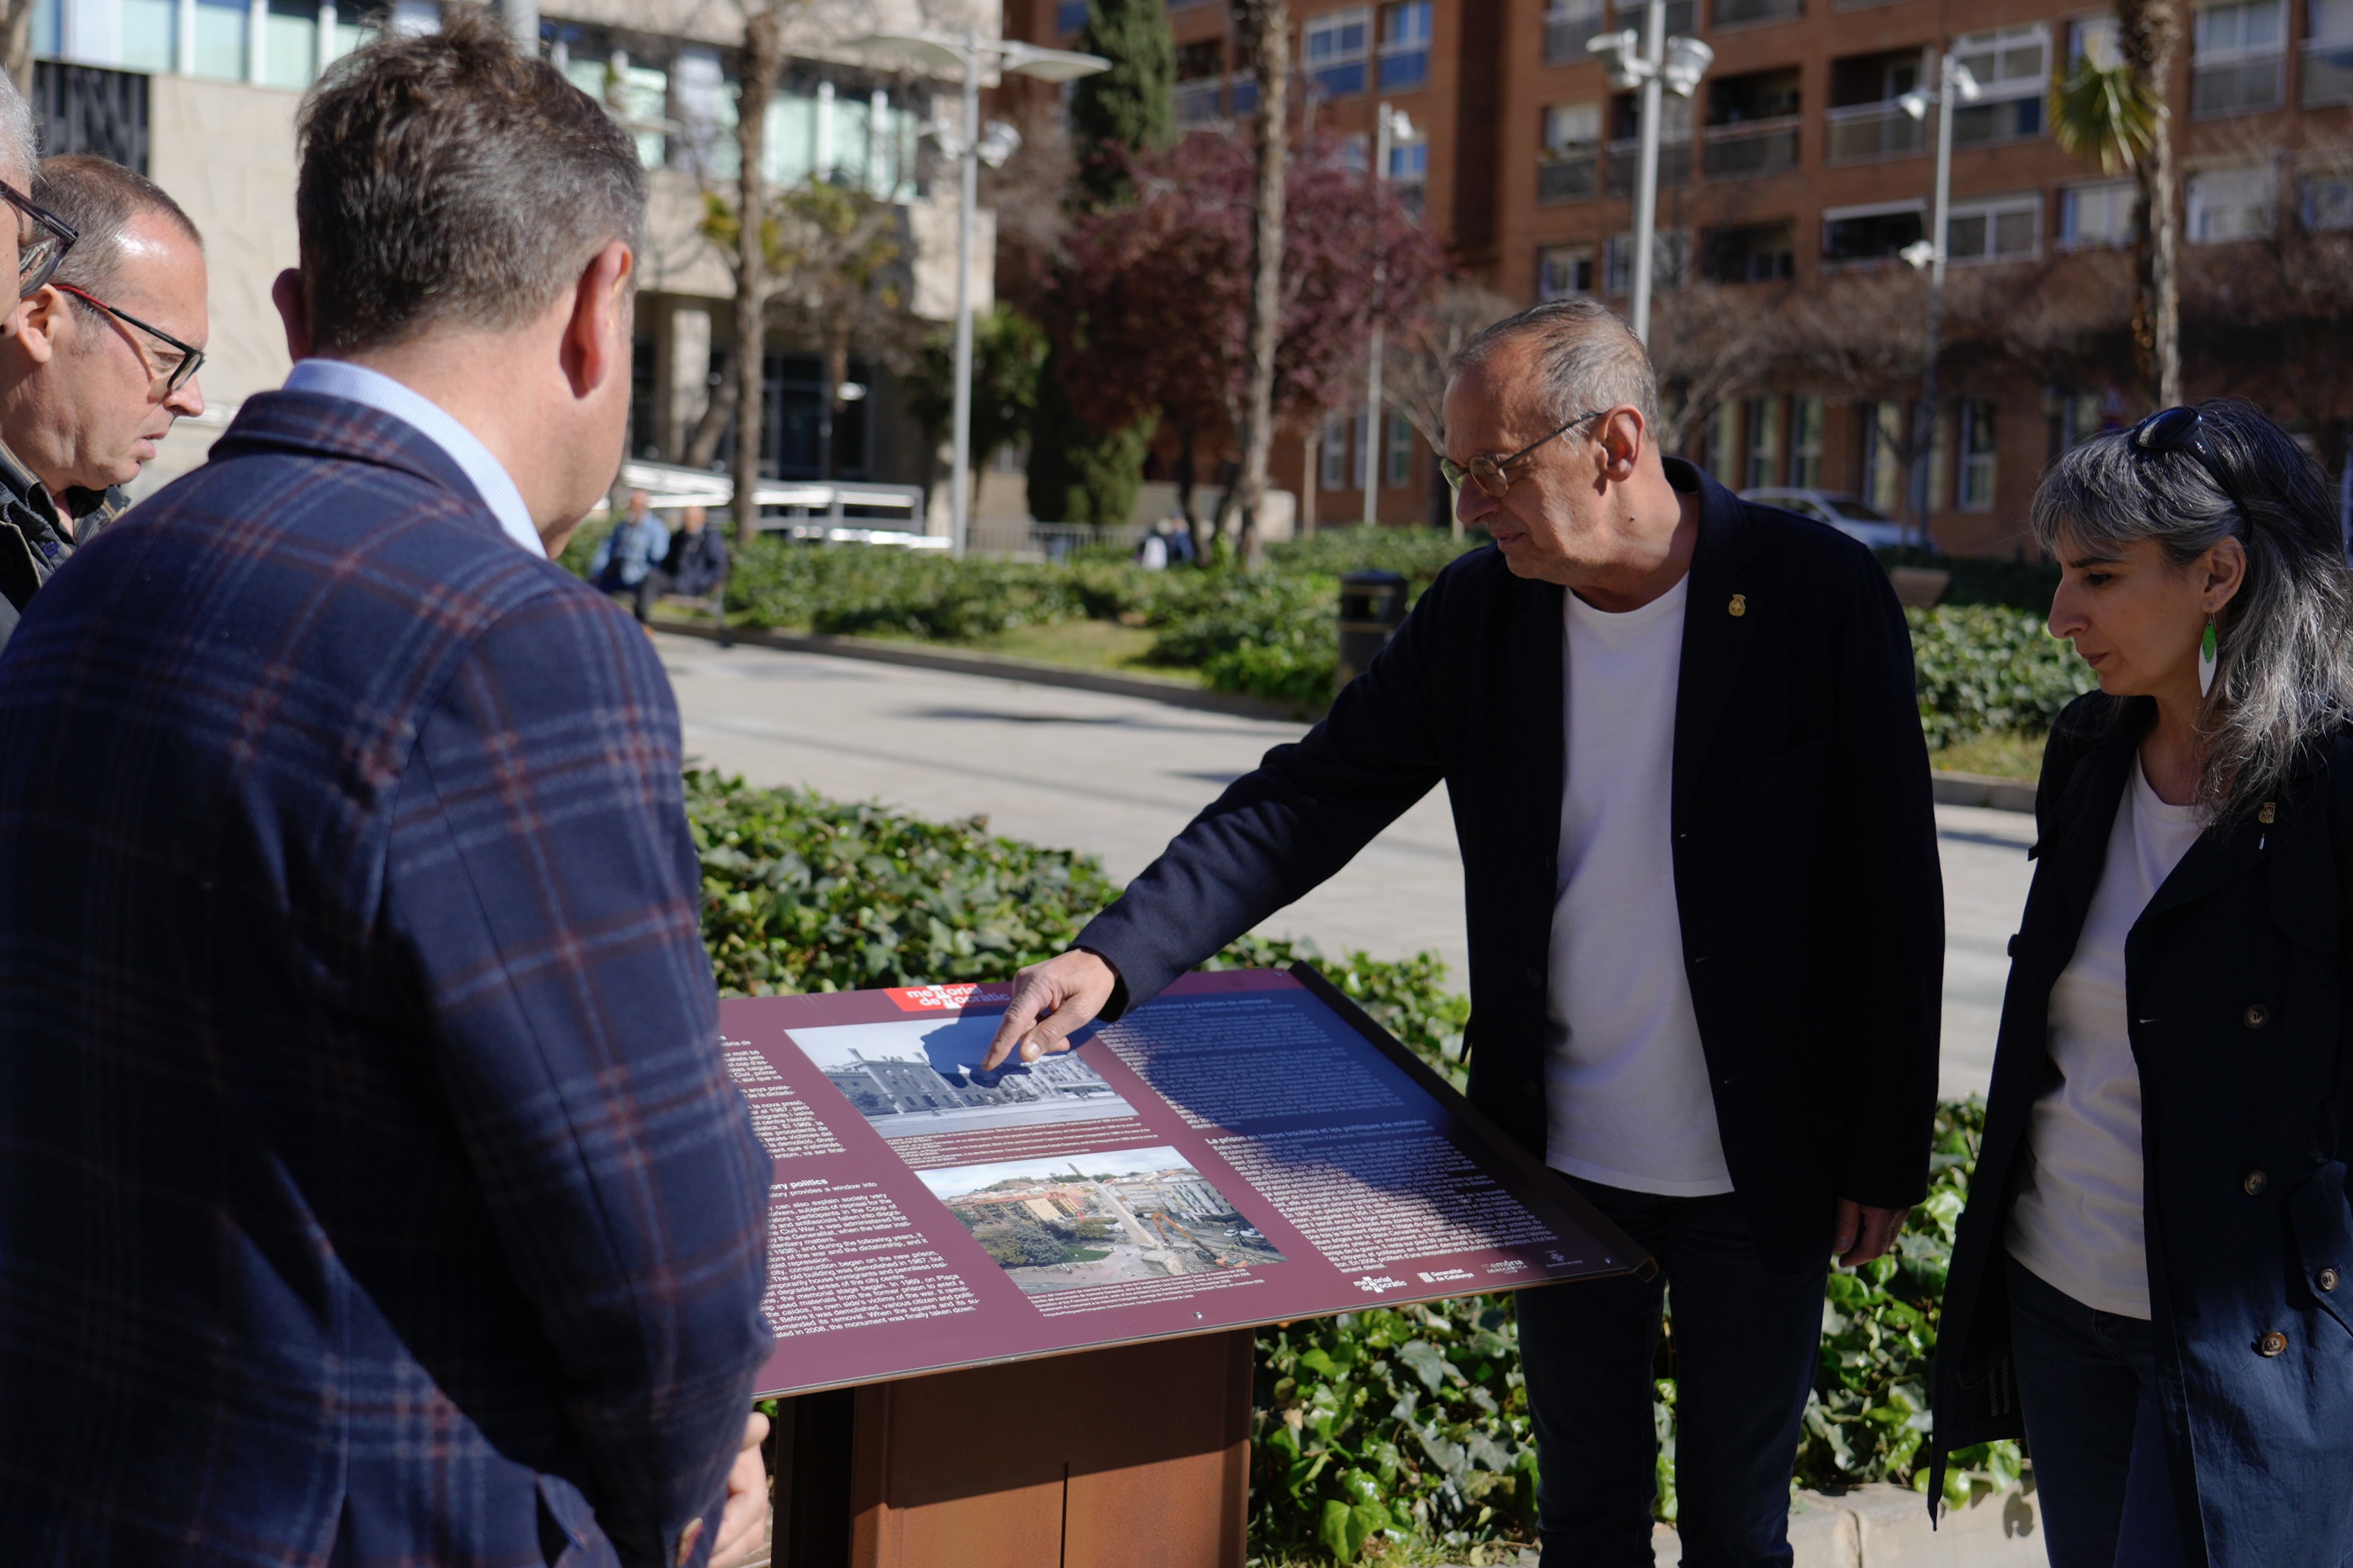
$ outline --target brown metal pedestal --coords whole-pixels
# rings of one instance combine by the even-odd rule
[[[1101,1350],[860,1387],[849,1397],[820,1395],[795,1429],[792,1500],[780,1494],[779,1568],[1241,1568],[1246,1525],[1252,1334],[1243,1330],[1170,1342]]]

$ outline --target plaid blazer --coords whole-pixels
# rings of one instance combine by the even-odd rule
[[[253,398],[202,468],[105,532],[45,588],[0,657],[0,1563],[36,1566],[692,1564],[704,1561],[768,1332],[759,1314],[769,1164],[721,1060],[671,693],[642,632],[592,588],[509,542],[452,460],[406,425],[343,399],[278,392]]]

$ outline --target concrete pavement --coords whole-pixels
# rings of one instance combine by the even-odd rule
[[[656,637],[681,700],[688,754],[764,784],[806,784],[839,798],[873,798],[935,818],[985,814],[997,832],[1096,855],[1115,882],[1133,878],[1223,784],[1250,769],[1267,748],[1303,733],[1304,725],[1194,711],[1143,699],[740,646],[727,651],[687,637]],[[1265,933],[1310,937],[1328,954],[1360,949],[1385,958],[1435,949],[1462,981],[1465,955],[1460,862],[1443,792],[1434,792],[1397,821],[1335,879],[1263,924]],[[2010,934],[2025,895],[2031,818],[1997,810],[1938,807],[1948,924],[1943,1089],[1949,1095],[1985,1089]]]

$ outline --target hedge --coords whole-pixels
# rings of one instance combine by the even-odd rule
[[[736,995],[1008,977],[1017,968],[1060,951],[1115,890],[1092,858],[990,834],[984,817],[942,823],[696,770],[685,775],[688,810],[702,863],[704,932],[722,992]],[[1311,1551],[1354,1562],[1375,1536],[1412,1536],[1469,1557],[1482,1544],[1532,1538],[1535,1465],[1509,1298],[1481,1297],[1432,1305],[1381,1309],[1275,1327],[1258,1335],[1250,1530],[1254,1552]],[[1974,1160],[1982,1113],[1974,1103],[1943,1107],[1936,1124],[1934,1187],[1890,1258],[1830,1281],[1818,1393],[1808,1409],[1795,1479],[1807,1485],[1885,1480],[1925,1486],[1926,1383],[1955,1220]],[[1357,952],[1325,963],[1309,944],[1244,937],[1204,967],[1273,966],[1308,956],[1391,1032],[1461,1085],[1460,1047],[1469,1009],[1433,953],[1389,963]],[[2016,1479],[2021,1461],[2012,1444],[1965,1451],[1947,1489],[1955,1500]],[[1658,1513],[1672,1520],[1673,1384],[1662,1362],[1656,1405],[1662,1444]]]

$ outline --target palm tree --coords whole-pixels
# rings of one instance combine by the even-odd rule
[[[2179,403],[2179,220],[2168,88],[2182,35],[2179,0],[2115,0],[2115,59],[2104,65],[2087,49],[2054,91],[2053,132],[2063,150],[2096,163],[2108,174],[2130,169],[2138,187],[2136,251],[2137,290],[2132,324],[2137,361],[2147,389],[2160,408]]]

